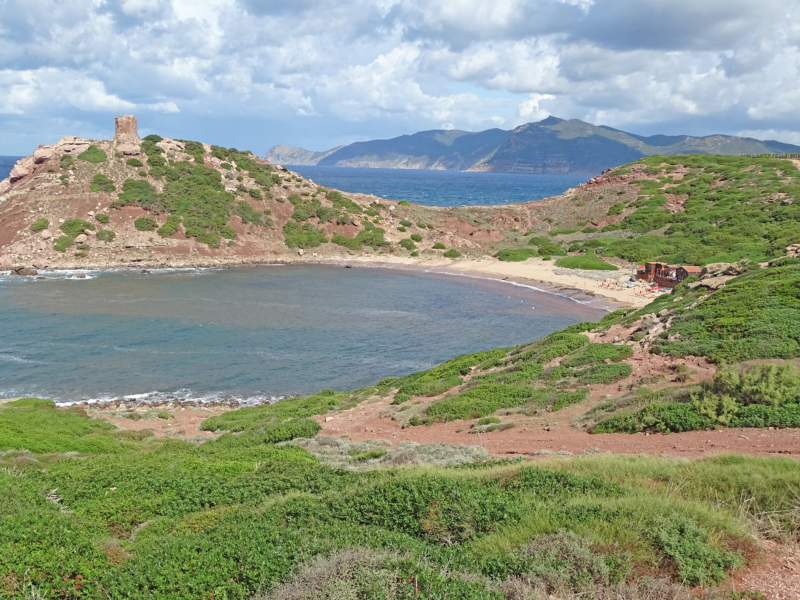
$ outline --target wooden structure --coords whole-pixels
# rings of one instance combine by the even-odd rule
[[[662,287],[669,288],[673,288],[682,281],[691,276],[700,274],[701,268],[694,266],[686,266],[672,265],[661,262],[649,262],[639,268],[636,275],[637,280],[643,280]]]

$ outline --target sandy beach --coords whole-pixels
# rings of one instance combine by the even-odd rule
[[[545,261],[539,258],[532,258],[522,262],[505,262],[487,257],[479,259],[454,260],[446,259],[424,260],[401,257],[354,257],[344,262],[336,260],[334,264],[346,264],[355,267],[377,267],[410,269],[507,281],[521,285],[526,285],[550,293],[556,293],[582,303],[591,303],[612,310],[627,306],[642,307],[653,299],[637,295],[633,288],[615,289],[600,286],[596,280],[581,276],[576,269],[574,274],[566,274],[551,261]],[[620,271],[610,271],[607,277],[617,279],[634,272],[620,268]],[[321,264],[331,264],[326,261],[320,261]],[[299,260],[294,262],[299,263],[308,261]]]

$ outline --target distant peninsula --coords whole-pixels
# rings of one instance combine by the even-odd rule
[[[658,135],[642,136],[603,126],[597,126],[575,119],[565,120],[552,116],[538,122],[525,124],[513,130],[491,129],[479,132],[452,130],[429,130],[385,140],[358,142],[320,152],[279,145],[270,149],[262,158],[275,164],[305,166],[323,166],[523,173],[549,173],[553,174],[582,173],[595,174],[647,156],[687,154],[749,155],[799,153],[800,146],[770,140],[766,141],[737,136],[713,135],[703,137]]]

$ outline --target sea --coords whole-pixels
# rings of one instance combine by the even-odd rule
[[[156,401],[170,397],[200,401],[236,400],[247,405],[316,392],[322,389],[355,390],[386,378],[424,370],[461,354],[529,342],[576,322],[601,319],[608,307],[505,282],[437,273],[370,268],[265,265],[257,268],[164,270],[143,274],[133,271],[86,271],[86,279],[70,279],[67,272],[43,272],[43,280],[0,274],[0,398],[27,396],[48,397],[64,403],[121,399]],[[559,194],[585,180],[587,175],[534,175],[316,167],[294,167],[301,174],[329,187],[436,206],[521,202]],[[18,157],[0,157],[0,179],[6,177]]]
[[[595,174],[540,174],[492,173],[450,171],[300,166],[284,165],[319,184],[346,192],[371,194],[394,201],[404,200],[429,206],[446,207],[468,205],[497,205],[533,201],[558,195],[586,181]]]
[[[86,279],[69,279],[66,272],[47,272],[42,280],[0,274],[0,398],[33,396],[51,398],[59,402],[100,401],[122,398],[157,401],[171,396],[184,400],[208,401],[230,399],[249,404],[314,393],[322,389],[355,390],[385,378],[424,370],[458,355],[533,341],[573,323],[602,318],[604,307],[502,281],[474,279],[456,275],[364,267],[266,265],[252,268],[154,271],[149,274],[126,271],[86,271]]]

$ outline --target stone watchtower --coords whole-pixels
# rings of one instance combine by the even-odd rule
[[[114,141],[123,144],[134,144],[138,145],[142,142],[138,135],[137,126],[137,117],[129,115],[125,115],[123,116],[118,116],[115,120],[115,132]]]

